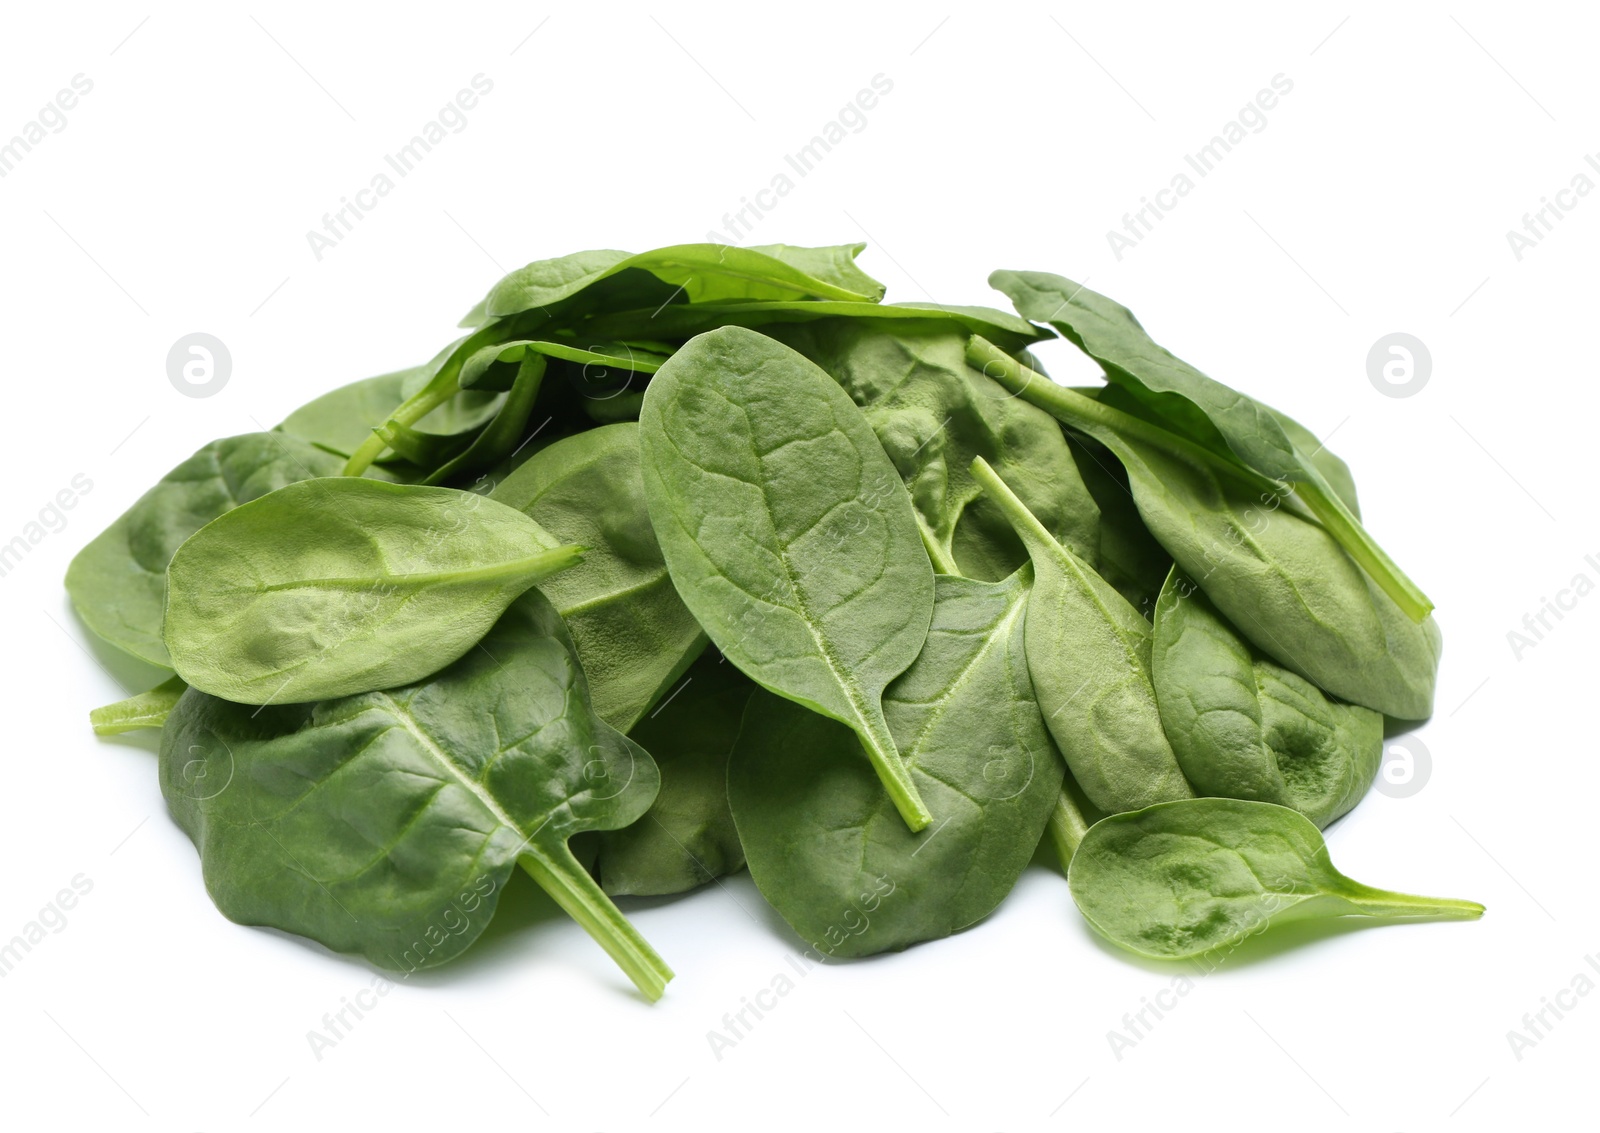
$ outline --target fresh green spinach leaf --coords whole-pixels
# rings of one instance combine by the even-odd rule
[[[1162,730],[1151,678],[1151,624],[1075,554],[1060,545],[981,456],[973,462],[972,472],[1008,518],[1031,556],[1035,580],[1027,609],[1025,642],[1029,669],[1040,712],[1076,780],[1096,806],[1113,813],[1194,795]]]
[[[1232,946],[1272,926],[1296,920],[1354,915],[1386,919],[1425,917],[1477,918],[1484,906],[1470,901],[1421,897],[1376,889],[1354,881],[1335,870],[1318,828],[1297,811],[1266,802],[1205,798],[1171,802],[1105,818],[1090,828],[1070,861],[1069,886],[1082,915],[1102,934],[1125,949],[1156,959],[1180,959]]]
[[[1349,810],[1362,798],[1378,773],[1383,751],[1383,716],[1369,709],[1333,701],[1313,685],[1256,652],[1237,635],[1193,581],[1174,566],[1156,608],[1153,665],[1154,686],[1163,727],[1187,779],[1199,794],[1272,802],[1300,811],[1321,828]]]
[[[646,500],[676,590],[719,649],[758,684],[852,726],[900,813],[914,831],[932,821],[900,758],[882,711],[881,692],[920,652],[933,614],[933,575],[909,496],[858,407],[825,372],[789,348],[747,328],[727,327],[692,339],[656,375],[646,393],[640,425]]]
[[[479,319],[508,316],[535,309],[549,309],[629,269],[649,273],[688,303],[734,300],[806,299],[877,301],[884,288],[853,265],[853,257],[864,245],[827,249],[800,249],[777,244],[766,249],[705,243],[677,245],[635,255],[612,250],[591,251],[526,265],[497,282],[482,303],[462,323],[476,326]],[[828,278],[820,278],[811,271],[824,272]]]
[[[478,649],[421,684],[310,704],[250,708],[190,689],[176,707],[161,739],[161,785],[173,816],[197,845],[208,890],[222,913],[238,923],[273,927],[315,939],[335,951],[359,953],[381,968],[410,971],[444,962],[462,953],[486,928],[514,866],[519,864],[604,947],[649,999],[658,998],[672,973],[572,856],[566,841],[578,831],[623,827],[644,812],[657,792],[657,771],[647,752],[599,720],[590,707],[581,669],[555,609],[535,590],[514,603]]]
[[[561,545],[533,520],[504,504],[450,489],[399,485],[345,476],[296,482],[225,513],[191,536],[176,552],[169,567],[164,636],[173,666],[191,686],[248,705],[321,700],[413,682],[449,664],[477,644],[513,599],[543,577],[575,562],[582,548]]]

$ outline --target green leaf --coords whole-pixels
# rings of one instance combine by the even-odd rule
[[[942,571],[990,580],[1007,578],[1028,556],[998,508],[983,493],[968,466],[979,455],[996,467],[1057,539],[1087,558],[1093,558],[1097,539],[1097,507],[1081,479],[1061,429],[1049,414],[1015,397],[965,362],[966,334],[942,324],[833,319],[767,329],[767,333],[800,351],[832,375],[859,406],[908,486],[929,551]]]
[[[188,686],[180,677],[173,676],[161,684],[147,691],[114,703],[94,709],[90,712],[90,720],[94,732],[99,735],[115,735],[135,730],[151,728],[160,729]]]
[[[756,686],[733,665],[709,651],[692,665],[681,684],[628,734],[651,754],[660,770],[661,788],[649,811],[630,826],[596,835],[597,853],[594,868],[603,889],[610,895],[654,896],[684,892],[741,869],[745,861],[728,802],[727,779],[728,757],[738,733],[745,706]],[[870,771],[861,768],[881,796]],[[854,759],[861,763],[858,747]]]
[[[164,637],[178,674],[201,691],[249,705],[319,700],[409,683],[442,668],[476,645],[512,600],[544,576],[572,563],[582,548],[563,546],[517,509],[466,492],[334,476],[292,484],[214,519],[180,547],[171,562]]]
[[[1151,533],[1228,619],[1256,648],[1332,695],[1402,720],[1424,719],[1431,711],[1442,638],[1433,617],[1416,624],[1353,560],[1324,526],[1305,514],[1270,482],[1177,436],[1049,381],[975,339],[969,349],[977,366],[1110,449],[1122,463],[1140,513]]]
[[[583,324],[584,332],[599,337],[627,338],[647,334],[653,337],[686,337],[725,326],[765,327],[827,319],[887,321],[900,325],[916,323],[980,334],[1006,349],[1019,350],[1053,335],[1010,313],[985,307],[914,304],[885,304],[855,301],[770,301],[679,304],[605,313]]]
[[[883,284],[865,273],[854,261],[867,246],[864,242],[852,244],[818,247],[804,247],[781,244],[748,246],[749,251],[760,253],[782,261],[800,270],[810,277],[875,302],[881,299],[886,290]]]
[[[519,863],[613,956],[648,998],[656,999],[672,973],[573,859],[566,841],[578,831],[620,828],[643,814],[657,791],[657,771],[647,752],[599,720],[589,705],[584,679],[557,613],[535,590],[514,604],[477,649],[421,684],[311,704],[250,709],[191,689],[172,714],[161,745],[161,785],[170,810],[199,850],[208,891],[224,916],[241,924],[264,925],[309,937],[336,951],[359,953],[381,968],[410,971],[453,960],[475,941],[490,920],[514,865]]]
[[[824,371],[775,340],[744,328],[728,327],[694,338],[661,369],[647,390],[640,424],[646,499],[673,582],[690,610],[723,654],[760,685],[853,727],[907,825],[919,830],[931,820],[896,750],[880,705],[883,689],[914,660],[926,637],[933,607],[933,575],[908,494],[859,409]]]
[[[1194,795],[1163,733],[1150,673],[1152,630],[1148,621],[1078,557],[1058,543],[984,460],[976,459],[972,471],[1009,520],[1031,556],[1035,579],[1026,617],[1026,652],[1035,694],[1049,730],[1076,780],[1096,807],[1111,813]]]
[[[863,956],[949,935],[986,917],[1009,892],[1034,854],[1064,775],[1033,696],[1024,649],[1024,618],[1029,591],[1026,569],[998,583],[942,575],[937,579],[934,618],[925,646],[913,665],[890,685],[884,697],[885,714],[914,783],[942,821],[917,835],[907,830],[861,757],[850,729],[764,692],[752,700],[729,766],[727,790],[753,878],[766,898],[813,949],[827,956]]]
[[[1298,425],[1291,429],[1301,442],[1290,439],[1281,414],[1209,377],[1154,343],[1131,312],[1117,303],[1070,280],[1047,273],[1002,271],[991,274],[990,284],[1006,294],[1024,316],[1049,323],[1104,367],[1108,379],[1148,406],[1168,428],[1210,451],[1228,456],[1269,479],[1296,486],[1302,498],[1346,550],[1414,621],[1421,622],[1434,607],[1368,534],[1322,471],[1323,463],[1308,457],[1300,446],[1310,435]]]
[[[1156,609],[1153,677],[1163,727],[1187,779],[1199,794],[1265,801],[1297,809],[1321,828],[1349,810],[1363,797],[1379,771],[1383,752],[1383,720],[1379,712],[1331,700],[1311,683],[1256,653],[1237,635],[1193,581],[1174,567],[1163,589]]]
[[[1181,959],[1236,945],[1252,935],[1288,921],[1354,915],[1388,919],[1423,917],[1476,918],[1485,910],[1475,902],[1414,896],[1370,888],[1335,870],[1320,832],[1308,819],[1291,809],[1264,802],[1207,798],[1172,802],[1103,819],[1088,830],[1071,861],[1068,885],[1081,912],[1102,935],[1129,951],[1157,959]]]
[[[212,441],[176,467],[74,557],[66,574],[66,588],[81,619],[100,637],[136,657],[164,668],[172,665],[161,635],[168,563],[180,545],[204,525],[232,509],[293,482],[338,473],[339,460],[297,437],[274,433],[255,433]]]
[[[480,310],[489,317],[503,317],[534,309],[547,309],[631,268],[650,274],[692,303],[747,299],[817,299],[874,301],[882,295],[883,287],[855,269],[849,273],[850,287],[812,275],[806,268],[821,268],[835,280],[841,279],[839,249],[798,249],[782,246],[782,258],[759,249],[707,243],[677,245],[635,255],[611,250],[591,251],[533,263],[508,274],[491,289]],[[865,282],[870,290],[855,290]]]
[[[630,422],[594,429],[558,441],[528,460],[494,489],[489,498],[527,514],[556,539],[587,548],[581,562],[544,580],[540,587],[566,619],[590,684],[596,710],[611,725],[626,732],[638,723],[704,648],[707,638],[674,587],[649,517],[640,462],[639,426]]]

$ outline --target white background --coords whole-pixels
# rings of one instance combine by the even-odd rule
[[[1592,9],[1538,5],[922,7],[855,4],[637,9],[592,5],[9,6],[0,35],[0,141],[81,73],[94,89],[0,184],[6,416],[0,543],[18,534],[79,473],[93,488],[0,584],[8,659],[0,939],[10,938],[80,872],[94,889],[0,984],[0,1121],[101,1128],[433,1128],[491,1121],[517,1128],[962,1128],[1233,1127],[1499,1128],[1591,1102],[1600,995],[1586,997],[1518,1060],[1506,1037],[1600,953],[1594,870],[1596,597],[1585,597],[1519,659],[1506,635],[1581,573],[1600,582],[1593,502],[1597,192],[1518,261],[1505,237],[1600,151]],[[704,238],[880,73],[894,89],[757,227],[748,242],[872,243],[862,262],[899,299],[1000,303],[983,281],[998,266],[1060,271],[1126,302],[1174,352],[1307,422],[1355,467],[1368,524],[1436,601],[1447,641],[1435,719],[1419,732],[1432,772],[1407,798],[1375,793],[1329,833],[1335,862],[1368,883],[1484,901],[1482,922],[1292,930],[1242,949],[1118,1060],[1106,1035],[1174,978],[1097,944],[1042,860],[990,921],[945,943],[813,972],[719,1062],[705,1034],[786,966],[798,943],[742,876],[673,902],[629,903],[628,913],[679,973],[659,1005],[646,1005],[584,934],[525,884],[463,963],[407,980],[318,1062],[305,1035],[372,979],[368,968],[289,937],[230,924],[208,902],[193,847],[164,813],[151,741],[96,741],[84,716],[156,677],[90,646],[60,587],[70,556],[171,466],[209,439],[269,426],[318,391],[428,358],[502,269],[588,247],[635,249]],[[319,263],[305,237],[478,73],[495,85],[448,139]],[[1135,248],[1116,259],[1105,238],[1278,73],[1293,92]],[[234,359],[227,388],[202,400],[175,391],[164,364],[171,343],[193,330],[220,336]],[[1418,336],[1433,358],[1426,388],[1397,399],[1368,381],[1368,348],[1393,330]],[[1058,373],[1074,373],[1064,348],[1044,350]]]

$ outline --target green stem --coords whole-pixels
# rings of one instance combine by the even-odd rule
[[[931,823],[932,817],[915,786],[903,761],[899,755],[885,724],[874,725],[872,721],[863,721],[863,727],[858,734],[864,750],[875,771],[903,820],[912,832],[921,831]]]
[[[90,713],[90,722],[96,735],[113,735],[144,728],[160,729],[188,685],[182,678],[175,675],[156,687],[121,701],[93,709]]]
[[[1389,918],[1408,917],[1440,917],[1456,919],[1475,919],[1483,915],[1485,907],[1479,903],[1461,899],[1437,898],[1407,894],[1374,888],[1346,878],[1346,883],[1337,890],[1338,895],[1356,905],[1364,915]]]
[[[554,855],[539,847],[529,845],[518,858],[519,864],[617,963],[647,999],[653,1002],[659,999],[674,973],[562,844]]]
[[[395,410],[385,422],[377,426],[357,450],[352,454],[342,472],[345,476],[359,476],[390,447],[381,430],[394,426],[411,426],[458,393],[460,388],[452,382],[447,388],[435,390],[425,388]]]
[[[1067,873],[1074,853],[1088,830],[1088,825],[1076,802],[1071,795],[1068,787],[1064,782],[1048,821],[1047,832],[1057,853],[1063,874]]]
[[[969,341],[966,353],[967,362],[1009,391],[1070,425],[1107,428],[1122,436],[1153,445],[1239,481],[1256,491],[1281,492],[1284,485],[1176,434],[1058,384],[1021,363],[976,334]]]
[[[1337,496],[1318,483],[1300,481],[1295,484],[1296,492],[1317,519],[1390,598],[1415,622],[1422,623],[1435,607],[1430,599],[1388,556]]]
[[[914,512],[922,540],[936,573],[948,575],[959,575],[960,571],[952,556],[944,549],[920,512]]]
[[[1068,424],[1098,426],[1203,464],[1256,490],[1279,494],[1284,488],[1278,481],[1148,422],[1105,405],[1074,390],[1060,386],[1022,364],[979,336],[973,336],[967,348],[967,361],[1003,387]],[[1320,483],[1297,479],[1293,489],[1318,522],[1413,621],[1422,622],[1433,609],[1433,604],[1390,558],[1342,503]]]

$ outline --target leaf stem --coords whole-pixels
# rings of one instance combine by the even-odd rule
[[[1069,424],[1104,427],[1232,476],[1255,490],[1281,494],[1285,485],[1240,463],[1132,415],[1123,412],[1052,381],[1020,363],[978,335],[970,338],[966,356],[970,364],[1011,392]],[[1434,605],[1381,548],[1343,503],[1320,482],[1298,479],[1291,486],[1315,518],[1370,577],[1414,622],[1424,621]]]
[[[960,571],[952,556],[945,550],[921,513],[914,509],[914,513],[921,538],[930,558],[934,571],[939,574],[958,575]]]
[[[1320,484],[1308,481],[1300,481],[1295,484],[1296,492],[1316,518],[1389,597],[1415,622],[1420,623],[1433,611],[1434,605],[1424,592],[1394,563],[1337,496]]]
[[[612,957],[649,1001],[657,1001],[674,974],[671,969],[562,844],[553,854],[541,846],[527,846],[518,858],[519,865]]]
[[[1440,917],[1456,919],[1476,919],[1483,915],[1485,908],[1481,903],[1460,899],[1427,897],[1374,888],[1345,878],[1338,894],[1358,907],[1366,915],[1389,918],[1402,917]]]
[[[1063,874],[1067,873],[1074,853],[1088,830],[1088,824],[1071,794],[1068,785],[1064,782],[1048,820],[1047,832],[1057,853]]]
[[[902,759],[899,755],[885,725],[875,729],[869,721],[858,734],[865,753],[903,820],[912,832],[920,831],[932,823],[932,815],[921,798]]]

